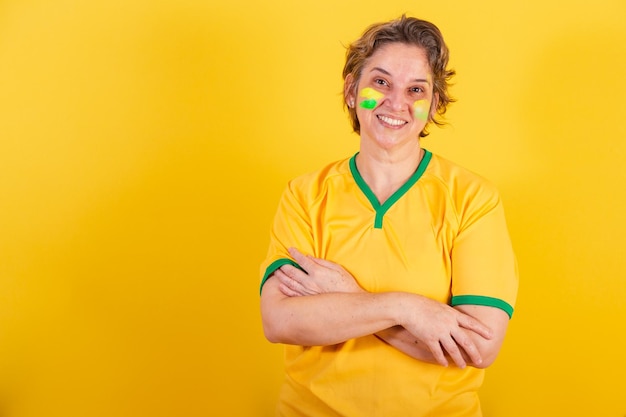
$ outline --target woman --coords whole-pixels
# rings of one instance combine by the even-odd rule
[[[268,255],[262,265],[261,310],[265,334],[269,341],[286,344],[286,377],[277,409],[281,416],[481,416],[477,391],[482,382],[484,369],[493,362],[502,344],[518,290],[516,266],[498,193],[486,180],[420,147],[420,138],[427,135],[426,126],[444,113],[449,102],[448,83],[454,72],[447,68],[448,51],[438,28],[429,22],[404,16],[394,21],[371,26],[347,51],[344,73],[344,98],[356,133],[360,135],[360,151],[352,157],[291,181],[283,194],[273,226]]]

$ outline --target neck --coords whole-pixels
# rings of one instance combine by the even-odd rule
[[[385,201],[407,181],[415,172],[423,156],[424,151],[420,148],[419,143],[415,142],[414,146],[396,151],[390,151],[384,150],[376,152],[372,152],[362,146],[360,151],[356,159],[356,165],[364,181],[366,182],[381,204]]]

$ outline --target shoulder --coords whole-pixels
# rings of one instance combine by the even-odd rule
[[[425,173],[425,177],[442,187],[448,195],[449,198],[454,205],[459,217],[466,218],[477,211],[481,212],[490,211],[500,204],[500,196],[497,188],[491,181],[480,175],[445,158],[435,154],[432,154],[431,160]]]
[[[303,174],[294,178],[288,182],[286,191],[298,196],[303,199],[313,199],[327,189],[329,183],[343,180],[351,175],[350,170],[350,158],[344,158],[344,159],[332,162],[317,170]]]
[[[498,191],[494,184],[489,180],[482,176],[458,164],[436,154],[432,154],[431,160],[424,175],[432,180],[440,182],[444,186],[448,188],[453,194],[476,194],[490,194],[497,195]]]

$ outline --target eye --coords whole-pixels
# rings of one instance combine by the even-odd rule
[[[374,83],[378,85],[384,86],[388,85],[387,81],[383,79],[379,78],[375,78],[377,79],[374,79]]]
[[[409,90],[413,93],[415,93],[420,94],[425,92],[425,90],[421,87],[413,87]]]

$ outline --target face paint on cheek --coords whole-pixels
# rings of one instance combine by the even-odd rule
[[[430,104],[428,100],[422,99],[423,100],[418,100],[413,103],[414,115],[417,119],[424,121],[427,121],[429,116]]]
[[[370,110],[374,109],[379,101],[385,96],[378,91],[368,87],[361,90],[358,96],[364,99],[360,103],[360,107]]]

